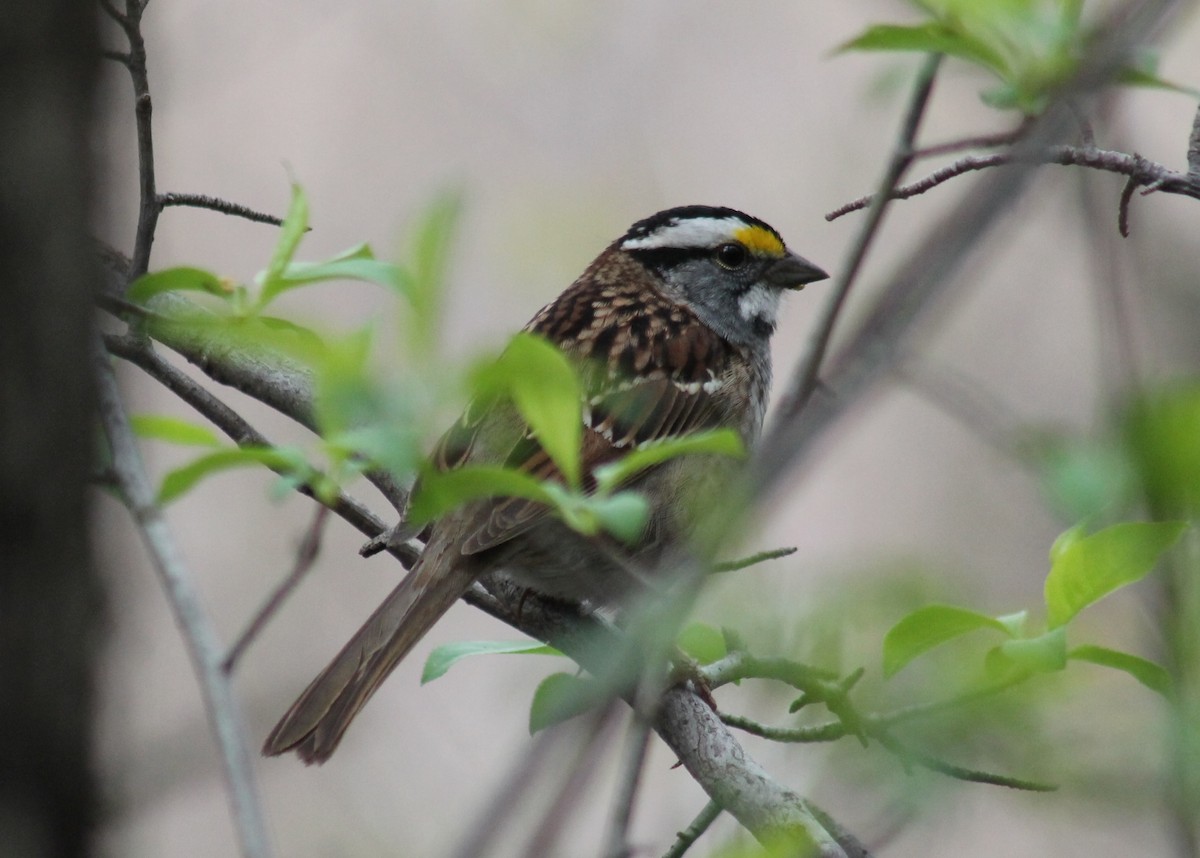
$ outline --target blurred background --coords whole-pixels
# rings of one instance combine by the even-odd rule
[[[210,194],[281,215],[287,207],[289,171],[309,193],[312,226],[299,257],[318,260],[366,240],[384,257],[398,253],[406,228],[441,190],[460,189],[466,203],[451,270],[441,343],[454,363],[498,346],[634,221],[667,206],[698,203],[738,207],[773,224],[797,252],[836,273],[863,215],[826,223],[824,213],[873,189],[886,163],[919,58],[834,52],[872,22],[905,20],[910,8],[898,0],[781,2],[419,2],[272,0],[250,2],[153,2],[146,15],[159,190]],[[878,651],[888,626],[920,601],[946,601],[997,614],[1039,606],[1050,543],[1068,525],[1048,507],[1035,475],[929,396],[929,384],[897,380],[836,426],[809,467],[791,475],[742,551],[797,545],[795,556],[720,579],[697,611],[708,622],[740,628],[759,651],[868,670],[867,689],[880,685]],[[1047,166],[1013,214],[969,262],[955,300],[922,330],[917,357],[944,394],[946,374],[967,389],[989,428],[1091,431],[1105,421],[1118,358],[1104,308],[1106,277],[1118,279],[1130,301],[1141,372],[1154,376],[1196,369],[1200,296],[1193,263],[1200,232],[1195,200],[1135,197],[1129,240],[1115,230],[1121,178]],[[877,747],[783,747],[747,737],[746,748],[776,777],[823,806],[882,855],[1169,855],[1156,777],[1164,755],[1159,703],[1126,677],[1080,666],[1025,698],[995,704],[926,740],[953,761],[1062,784],[1051,798],[905,772]],[[518,634],[459,604],[382,687],[328,765],[307,769],[292,757],[258,761],[258,771],[280,856],[436,856],[450,851],[529,748],[528,703],[539,680],[565,663],[505,656],[467,661],[430,686],[417,685],[428,650],[451,639],[516,638]],[[103,843],[113,856],[204,856],[236,853],[216,756],[191,668],[159,587],[124,510],[103,497],[94,524],[110,577],[112,635],[104,683],[103,764],[112,789]],[[313,510],[303,497],[270,498],[271,474],[221,474],[168,510],[215,624],[232,641],[290,565]],[[312,574],[241,662],[236,682],[255,744],[396,582],[400,569],[387,559],[360,560],[358,533],[333,520]],[[161,218],[152,267],[194,263],[246,282],[267,263],[277,230],[212,213],[174,208]],[[1182,167],[1195,102],[1176,93],[1125,89],[1096,119],[1097,144]],[[136,211],[136,155],[128,75],[109,67],[98,149],[107,198],[96,229],[117,248],[131,247]],[[659,855],[704,804],[703,795],[660,743],[653,744],[633,828],[638,854]],[[893,207],[847,318],[974,180],[968,177]],[[393,299],[370,285],[320,285],[285,298],[280,312],[333,333],[396,319]],[[1011,128],[1016,119],[979,103],[984,79],[948,62],[920,138],[925,143]],[[775,340],[778,386],[787,383],[828,283],[789,298]],[[1154,655],[1153,615],[1132,596],[1099,607],[1090,622],[1128,650]],[[1200,19],[1181,19],[1162,43],[1162,76],[1200,86]],[[609,810],[610,759],[560,855],[595,855]],[[729,709],[784,724],[786,699],[750,684],[717,695]],[[121,367],[136,412],[193,415],[134,369]],[[231,391],[219,391],[275,441],[304,440],[304,431]],[[929,688],[903,674],[876,693],[881,704],[913,701],[905,687]],[[155,475],[184,460],[162,444],[145,448]],[[704,856],[736,835],[726,818],[693,851]],[[970,729],[996,715],[1017,742]],[[387,505],[363,485],[354,491],[382,515]]]

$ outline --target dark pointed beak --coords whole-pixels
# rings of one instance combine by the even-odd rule
[[[789,252],[786,256],[772,264],[765,275],[768,283],[782,289],[798,290],[809,283],[826,279],[830,276],[822,269],[794,253]]]

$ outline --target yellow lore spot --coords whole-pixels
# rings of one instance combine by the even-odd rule
[[[757,255],[775,257],[780,257],[784,255],[785,251],[784,245],[778,237],[768,230],[756,225],[742,227],[734,231],[734,237],[748,249]]]

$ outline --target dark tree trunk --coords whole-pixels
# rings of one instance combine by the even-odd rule
[[[6,6],[0,34],[0,856],[76,856],[89,854],[98,805],[92,750],[95,672],[101,638],[102,590],[89,556],[87,486],[95,442],[89,354],[93,293],[97,279],[88,224],[91,177],[88,133],[97,68],[97,8],[91,0],[40,0]]]

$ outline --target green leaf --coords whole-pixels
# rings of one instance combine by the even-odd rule
[[[893,51],[935,53],[956,57],[1002,76],[1008,73],[1008,67],[1003,57],[982,40],[964,31],[955,29],[943,23],[931,22],[915,26],[879,25],[872,26],[859,35],[839,47],[838,52],[855,51]]]
[[[615,462],[596,468],[594,473],[599,492],[611,491],[649,468],[678,456],[707,454],[739,458],[745,456],[745,448],[738,434],[729,428],[691,433],[687,435],[650,442],[635,450]]]
[[[372,283],[383,286],[401,295],[407,295],[410,290],[410,277],[399,266],[376,258],[370,246],[363,243],[322,262],[292,262],[275,278],[269,295],[265,289],[261,301],[262,305],[285,291],[304,285],[333,280],[354,280]]]
[[[998,648],[998,652],[1008,664],[1019,670],[1036,673],[1054,672],[1064,669],[1067,658],[1065,626],[1051,630],[1037,637],[1005,641]]]
[[[1025,636],[1025,630],[1028,617],[1028,612],[1023,610],[1012,614],[998,616],[995,619],[1005,627],[1011,637],[1016,638],[1020,638]]]
[[[1164,696],[1170,697],[1172,684],[1170,675],[1165,668],[1149,660],[1127,653],[1093,645],[1082,645],[1071,650],[1068,654],[1069,659],[1084,661],[1116,669],[1126,673],[1148,688]]]
[[[228,469],[264,465],[274,470],[289,472],[311,472],[311,468],[300,452],[291,448],[276,447],[272,448],[233,447],[206,454],[185,465],[171,471],[164,476],[157,497],[158,504],[167,504],[181,496],[204,478]]]
[[[130,419],[133,430],[140,436],[182,445],[215,447],[221,444],[219,437],[209,427],[179,418],[162,415],[132,415]]]
[[[1171,515],[1200,516],[1200,384],[1193,380],[1184,384],[1148,395],[1132,408],[1126,422],[1126,441],[1131,458],[1135,461],[1146,490],[1156,507],[1163,508]]]
[[[499,393],[510,398],[541,446],[551,458],[571,487],[578,488],[581,481],[580,453],[582,441],[582,384],[574,368],[562,352],[543,338],[523,332],[514,338],[497,361],[476,374],[476,386],[484,398]]]
[[[1120,84],[1173,91],[1195,98],[1200,96],[1200,90],[1168,81],[1158,76],[1158,56],[1155,51],[1144,48],[1135,52],[1133,62],[1119,72],[1117,80]]]
[[[506,642],[502,641],[459,641],[438,646],[430,654],[426,661],[421,678],[422,685],[440,678],[454,665],[465,658],[481,655],[508,654],[563,655],[559,650],[535,641]]]
[[[181,266],[145,274],[134,281],[127,290],[126,299],[135,304],[144,304],[153,297],[163,293],[181,291],[197,291],[204,292],[228,299],[233,290],[232,283],[209,271],[193,267]]]
[[[325,448],[331,459],[341,462],[359,460],[359,470],[378,468],[386,471],[396,479],[405,479],[414,475],[423,461],[422,438],[410,422],[384,421],[365,426],[332,433],[324,439]]]
[[[412,240],[408,297],[413,310],[409,334],[409,340],[416,354],[427,354],[431,349],[440,326],[440,300],[444,290],[451,249],[462,210],[462,196],[456,190],[439,195],[428,208],[416,226]]]
[[[649,518],[649,503],[645,497],[636,492],[626,491],[610,496],[589,498],[588,503],[602,528],[625,543],[634,544],[639,540],[645,531]]]
[[[1043,488],[1053,508],[1068,521],[1091,520],[1124,507],[1131,496],[1134,473],[1122,450],[1111,445],[1071,439],[1052,439],[1035,450]]]
[[[688,625],[681,631],[676,639],[676,644],[682,651],[702,665],[710,664],[719,660],[727,655],[726,636],[721,630],[706,624],[696,622]]]
[[[883,647],[884,677],[891,677],[919,655],[943,643],[978,629],[993,629],[1007,636],[1010,632],[1009,627],[995,618],[967,609],[946,605],[930,605],[918,609],[904,617],[891,628],[885,637]]]
[[[531,735],[584,713],[605,697],[600,683],[565,673],[556,673],[545,678],[536,689],[530,707],[529,728]]]
[[[1126,522],[1110,527],[1088,536],[1079,535],[1078,529],[1073,529],[1059,538],[1051,552],[1052,565],[1044,587],[1050,628],[1064,625],[1083,609],[1119,588],[1138,581],[1152,570],[1161,554],[1177,541],[1187,527],[1184,522]]]
[[[256,278],[261,286],[257,306],[260,309],[270,303],[277,295],[289,287],[282,278],[285,270],[291,262],[308,226],[309,208],[306,194],[298,183],[291,182],[291,201],[280,231],[280,235],[267,269]]]
[[[497,466],[465,466],[447,472],[429,471],[422,475],[410,507],[410,520],[419,524],[437,519],[463,503],[489,497],[520,497],[556,507],[555,499],[542,483],[525,473]]]
[[[384,397],[375,378],[369,370],[368,363],[374,339],[374,327],[370,325],[329,341],[316,367],[315,400],[316,421],[323,435],[329,437],[337,433],[379,424],[385,417]]]

